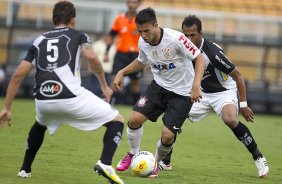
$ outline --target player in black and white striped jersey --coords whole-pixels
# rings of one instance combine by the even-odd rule
[[[36,39],[30,48],[26,56],[20,64],[10,80],[3,108],[0,115],[0,128],[6,121],[10,126],[11,116],[11,106],[21,82],[24,78],[34,67],[36,71],[35,78],[34,93],[36,108],[36,120],[29,133],[24,161],[18,175],[19,177],[26,178],[31,177],[31,167],[34,159],[43,142],[46,128],[50,134],[54,134],[58,127],[64,123],[84,131],[92,131],[104,125],[106,128],[103,140],[104,145],[101,157],[94,168],[95,172],[101,174],[112,183],[120,184],[124,183],[115,172],[111,165],[113,157],[117,147],[120,142],[124,125],[124,120],[117,110],[110,106],[109,101],[113,92],[107,84],[105,78],[103,69],[101,64],[93,49],[88,36],[74,29],[76,12],[73,3],[66,1],[61,1],[55,4],[53,11],[53,22],[56,28],[44,33]],[[106,102],[81,86],[80,69],[80,54],[89,61],[89,65],[99,80]]]

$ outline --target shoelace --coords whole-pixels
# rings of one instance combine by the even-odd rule
[[[124,159],[123,159],[121,163],[126,163],[130,161],[133,156],[134,155],[132,155],[128,153]]]

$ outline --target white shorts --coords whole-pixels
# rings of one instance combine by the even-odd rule
[[[41,124],[47,126],[48,130],[50,134],[54,134],[58,127],[63,124],[68,124],[73,127],[77,128],[81,130],[88,131],[94,130],[111,121],[118,116],[118,111],[111,107],[111,105],[95,95],[91,92],[85,89],[76,97],[67,99],[51,100],[35,100],[36,106],[36,120]]]
[[[222,108],[227,104],[232,104],[236,105],[237,109],[237,114],[238,112],[238,101],[237,90],[233,89],[231,89],[226,91],[215,93],[203,93],[202,91],[202,97],[203,97],[200,101],[200,102],[193,103],[193,104],[188,116],[189,120],[193,122],[197,122],[203,119],[209,115],[212,110],[214,110],[218,116],[222,119]]]

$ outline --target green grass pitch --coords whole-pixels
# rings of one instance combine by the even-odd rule
[[[183,126],[183,132],[179,135],[175,145],[172,159],[173,167],[173,171],[164,171],[160,172],[159,177],[154,179],[146,178],[140,178],[134,175],[129,171],[118,173],[126,184],[200,184],[204,183],[211,184],[275,184],[282,183],[282,116],[256,115],[254,123],[245,123],[251,131],[260,149],[267,159],[270,169],[270,173],[268,177],[264,179],[257,178],[257,171],[251,156],[245,148],[235,137],[228,127],[224,125],[216,115],[212,114],[207,118],[199,123],[193,124],[187,120]],[[33,100],[16,99],[12,107],[13,117],[13,122],[12,127],[5,126],[0,131],[0,184],[103,184],[107,182],[104,178],[93,173],[93,166],[99,158],[101,153],[103,132],[106,128],[101,128],[96,131],[88,132],[84,132],[65,125],[59,128],[57,132],[51,137],[47,132],[45,135],[45,140],[33,164],[32,171],[32,178],[27,179],[17,178],[16,174],[19,170],[22,162],[25,148],[25,144],[28,132],[34,121],[34,105]],[[160,136],[162,124],[161,117],[157,123],[146,122],[144,125],[144,133],[141,145],[141,149],[155,153],[156,143]],[[124,128],[123,140],[118,148],[113,161],[114,167],[129,149]],[[127,120],[132,107],[125,106],[116,106]],[[4,99],[0,99],[2,105]],[[244,122],[243,117],[239,117]]]

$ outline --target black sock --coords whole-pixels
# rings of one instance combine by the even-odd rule
[[[37,123],[39,122],[35,122],[33,126],[31,128],[28,137],[26,146],[26,150],[24,159],[23,164],[21,168],[21,170],[25,170],[27,173],[31,172],[31,166],[36,154],[41,146],[44,139],[44,135],[47,128],[42,126]]]
[[[171,161],[171,157],[173,149],[166,155],[166,157],[162,160],[164,164],[169,165]]]
[[[233,129],[232,130],[235,135],[238,139],[239,140],[245,145],[248,150],[252,155],[254,160],[255,160],[259,157],[262,157],[262,155],[257,147],[257,145],[250,131],[245,125],[240,122],[239,122],[237,126]]]
[[[112,159],[116,150],[117,147],[121,140],[122,136],[123,128],[124,128],[124,124],[120,122],[110,122],[107,126],[106,132],[105,132],[103,140],[103,149],[102,154],[100,159],[103,164],[110,165],[112,164]]]

